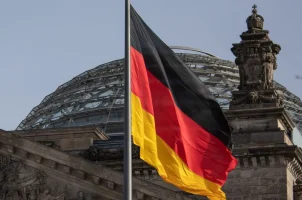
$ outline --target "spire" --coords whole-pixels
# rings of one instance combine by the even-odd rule
[[[261,29],[261,30],[263,29],[263,25],[264,19],[262,16],[257,14],[258,13],[257,6],[254,4],[252,8],[253,8],[252,13],[252,15],[248,17],[246,21],[248,29],[250,30],[255,29]]]
[[[254,14],[257,13],[257,8],[256,10],[257,6],[255,3],[252,7],[254,9],[252,11]]]

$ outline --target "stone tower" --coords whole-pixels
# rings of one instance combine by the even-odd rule
[[[263,29],[264,19],[257,11],[255,4],[252,11],[252,15],[248,17],[246,21],[248,30],[244,32],[240,35],[242,42],[233,44],[231,50],[236,57],[235,62],[239,67],[240,75],[240,84],[238,90],[233,92],[233,98],[230,104],[230,108],[226,115],[230,125],[233,129],[234,148],[233,153],[239,161],[237,168],[230,173],[229,177],[224,189],[227,195],[228,199],[232,200],[287,200],[300,199],[299,194],[299,179],[302,174],[301,167],[302,162],[301,150],[292,143],[292,133],[294,125],[283,106],[282,93],[274,88],[273,81],[273,74],[277,67],[276,57],[282,48],[279,45],[272,42],[269,37],[269,31]]]

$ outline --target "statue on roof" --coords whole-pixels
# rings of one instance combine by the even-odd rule
[[[255,102],[260,103],[262,102],[273,101],[279,102],[279,100],[277,101],[277,97],[270,96],[266,96],[263,92],[265,90],[274,90],[273,78],[274,72],[277,68],[277,60],[276,56],[282,48],[279,45],[272,42],[269,37],[269,31],[263,29],[264,22],[264,18],[258,14],[257,6],[253,5],[252,13],[246,20],[248,30],[242,33],[240,36],[242,40],[240,43],[235,43],[231,49],[232,53],[236,56],[235,63],[239,66],[240,83],[238,88],[242,95],[239,99],[235,96],[230,105],[239,104],[239,102],[244,102],[248,104],[253,104],[247,102]],[[248,99],[253,95],[253,101],[246,102],[244,99]],[[255,97],[261,97],[262,98],[258,98],[255,101]],[[252,92],[252,94],[248,93]]]
[[[258,14],[257,7],[255,4],[253,7],[252,14],[248,17],[246,21],[248,30],[241,35],[242,41],[239,43],[233,44],[232,53],[236,56],[235,63],[239,66],[240,74],[240,81],[239,90],[265,89],[269,89],[273,88],[273,72],[277,67],[276,56],[279,52],[281,48],[279,45],[275,44],[270,40],[268,35],[269,31],[263,30],[263,26],[264,18]]]

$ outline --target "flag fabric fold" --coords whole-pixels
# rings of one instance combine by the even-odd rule
[[[155,168],[164,180],[189,193],[205,196],[213,200],[227,199],[221,188],[227,178],[228,173],[236,167],[237,161],[230,152],[231,142],[231,133],[226,119],[219,105],[211,93],[198,78],[177,56],[145,23],[131,5],[131,94],[132,134],[134,143],[140,147],[140,158]]]

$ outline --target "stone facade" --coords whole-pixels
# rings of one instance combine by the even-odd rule
[[[302,150],[294,146],[276,145],[269,147],[254,147],[243,149],[235,149],[234,152],[235,156],[239,159],[239,163],[236,169],[230,173],[227,182],[223,188],[228,196],[228,199],[244,200],[249,199],[253,199],[292,200],[294,191],[293,186],[297,178],[301,172],[301,156]]]
[[[122,199],[123,191],[123,174],[96,164],[81,157],[68,154],[57,149],[23,138],[15,133],[0,131],[0,200],[52,200],[56,199],[61,200],[118,200]],[[141,179],[133,178],[133,199],[140,200],[170,199],[168,200],[178,199],[189,200],[190,198]],[[56,133],[64,134],[66,130],[62,130],[57,130],[53,132],[46,130],[40,132],[45,135],[48,133],[48,139],[57,137]],[[73,133],[81,132],[82,128],[74,128]]]

